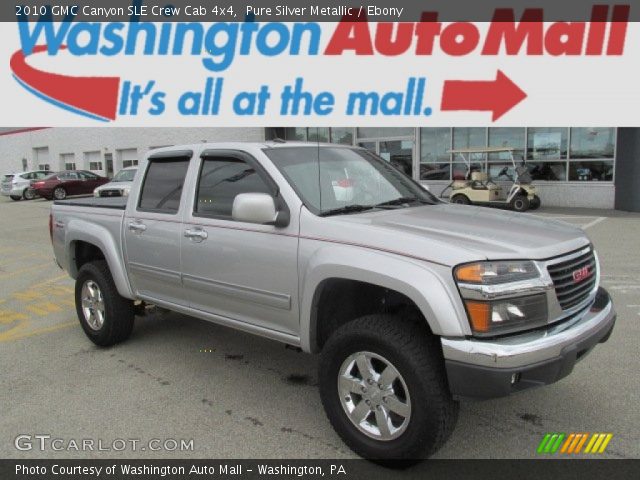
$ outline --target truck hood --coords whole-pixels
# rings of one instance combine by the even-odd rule
[[[324,229],[324,237],[331,231],[331,240],[368,247],[419,258],[451,266],[470,261],[489,259],[546,259],[579,249],[591,243],[583,230],[569,224],[532,215],[478,207],[448,204],[438,204],[429,206],[367,212],[361,214],[327,217],[337,228]]]

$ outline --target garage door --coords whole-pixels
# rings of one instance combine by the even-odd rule
[[[120,165],[124,168],[138,165],[138,160],[137,149],[133,148],[134,149],[124,149],[118,150],[118,156],[120,160]]]
[[[40,148],[34,148],[34,167],[39,170],[50,170],[50,162],[49,151],[48,147],[44,147]]]
[[[91,152],[84,152],[84,161],[85,169],[89,170],[99,175],[103,175],[103,166],[100,151],[95,151]]]
[[[59,165],[60,170],[76,170],[75,155],[72,153],[67,153],[65,154],[61,154],[60,157],[60,167]]]

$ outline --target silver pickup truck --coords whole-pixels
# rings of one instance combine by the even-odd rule
[[[599,285],[598,255],[582,229],[530,215],[444,203],[389,163],[364,149],[344,146],[278,142],[201,144],[153,150],[140,165],[128,198],[92,198],[54,202],[49,220],[56,262],[76,280],[75,299],[80,324],[91,341],[105,347],[129,338],[140,303],[150,304],[280,341],[319,355],[319,380],[321,399],[330,422],[349,447],[362,456],[376,460],[424,458],[442,446],[456,425],[459,397],[493,398],[563,379],[594,346],[609,339],[616,317],[609,295]]]

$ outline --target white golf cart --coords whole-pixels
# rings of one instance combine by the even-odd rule
[[[450,152],[466,165],[466,173],[463,179],[455,179],[441,192],[441,198],[448,198],[451,203],[477,205],[508,208],[521,212],[538,209],[542,203],[536,192],[535,187],[531,185],[532,179],[530,174],[523,162],[518,166],[514,157],[514,148],[472,148],[451,150]],[[497,154],[509,160],[513,168],[514,175],[509,173],[509,166],[504,166],[496,176],[492,178],[487,170],[487,163],[484,159],[484,155],[490,155]],[[472,162],[472,156],[483,155],[483,160],[479,162]]]

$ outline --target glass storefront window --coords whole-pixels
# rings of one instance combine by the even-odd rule
[[[376,153],[376,142],[361,142],[357,145],[368,150],[374,153]]]
[[[334,127],[330,129],[331,138],[330,139],[331,143],[336,143],[340,144],[353,145],[353,128],[338,128]]]
[[[522,157],[525,145],[525,128],[495,127],[497,128],[489,128],[489,147],[505,147],[514,148],[514,155]],[[489,161],[505,161],[510,159],[510,154],[507,152],[501,152],[497,153],[493,153],[489,155]]]
[[[531,160],[558,160],[567,158],[567,150],[568,128],[536,128],[528,128],[527,153],[527,158]]]
[[[571,128],[571,148],[570,155],[572,159],[614,158],[615,132],[615,128]]]
[[[449,152],[451,149],[451,128],[430,128],[428,129],[421,129],[420,139],[421,141],[421,162],[424,163],[449,162],[451,155]]]
[[[412,137],[414,136],[414,128],[378,127],[365,127],[363,128],[357,128],[357,134],[358,138],[373,138],[409,136]]]
[[[413,167],[413,142],[408,140],[404,140],[400,141],[379,141],[379,155],[407,175],[412,177]]]
[[[453,128],[453,145],[454,149],[478,148],[482,148],[486,146],[486,129],[481,127],[464,127],[462,128]]]
[[[296,127],[294,128],[285,128],[285,140],[292,141],[307,141],[307,128],[302,128]]]
[[[528,161],[527,166],[533,180],[546,181],[567,181],[566,162],[534,162]]]
[[[613,181],[613,161],[574,161],[569,163],[569,181]]]
[[[451,128],[426,128],[420,130],[421,154],[419,175],[421,180],[450,180],[450,163],[451,155],[449,152],[451,148]]]
[[[329,128],[310,127],[308,130],[308,141],[313,142],[320,142],[329,143]]]

